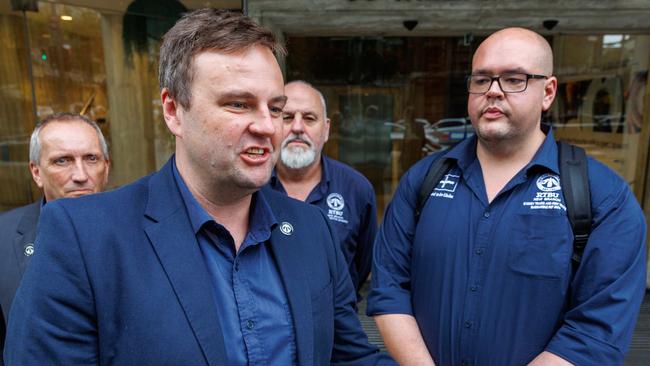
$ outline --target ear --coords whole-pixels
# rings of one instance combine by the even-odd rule
[[[32,175],[32,177],[36,184],[40,189],[43,189],[43,184],[42,179],[40,175],[40,170],[39,166],[34,163],[30,161],[29,164],[29,168]]]
[[[547,111],[550,107],[555,97],[557,90],[557,79],[555,76],[551,76],[545,81],[543,101],[542,107],[543,111]]]
[[[177,137],[182,137],[182,128],[180,116],[180,113],[182,113],[182,107],[176,103],[170,94],[168,88],[163,88],[161,92],[161,99],[163,111],[163,115],[167,126],[171,133]]]
[[[109,172],[110,174],[111,160],[109,159],[105,159],[104,163],[106,164],[106,168],[104,174],[104,180],[103,178],[104,188],[107,184],[108,182]]]
[[[323,143],[327,142],[329,140],[329,136],[330,126],[331,125],[330,120],[329,118],[326,118],[325,123],[325,138]]]

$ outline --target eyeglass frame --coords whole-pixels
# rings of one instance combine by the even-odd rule
[[[501,92],[510,94],[515,93],[519,93],[523,92],[527,90],[528,82],[531,79],[548,79],[550,76],[538,74],[532,74],[520,72],[510,72],[495,76],[490,76],[482,74],[471,74],[466,77],[466,86],[468,94],[473,94],[480,95],[485,94],[490,91],[494,81],[496,80],[498,85]],[[505,91],[502,86],[500,82],[500,78],[505,75],[526,75],[526,82],[525,86],[522,90],[518,91]],[[490,83],[487,89],[483,92],[470,92],[470,86],[471,78],[476,76],[481,76],[485,77],[490,78]]]

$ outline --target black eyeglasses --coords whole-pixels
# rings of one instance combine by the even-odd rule
[[[467,77],[467,89],[470,94],[484,94],[489,91],[494,81],[496,80],[501,90],[505,93],[517,93],[525,91],[527,87],[529,79],[547,79],[549,76],[535,74],[517,73],[506,73],[498,76],[478,75],[471,75]]]

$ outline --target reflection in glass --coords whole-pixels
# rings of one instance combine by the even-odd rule
[[[650,37],[643,35],[586,35],[557,36],[553,43],[555,55],[556,71],[559,83],[557,99],[552,112],[556,136],[585,147],[588,153],[612,168],[630,183],[637,197],[641,197],[645,184],[648,137],[641,133],[643,129],[644,92],[647,80]]]

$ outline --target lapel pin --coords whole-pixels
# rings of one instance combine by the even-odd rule
[[[288,236],[292,235],[294,229],[292,225],[290,223],[286,222],[282,222],[280,226],[280,230],[283,234]]]
[[[24,246],[24,255],[28,257],[32,256],[34,253],[34,245],[33,243],[29,243]]]

